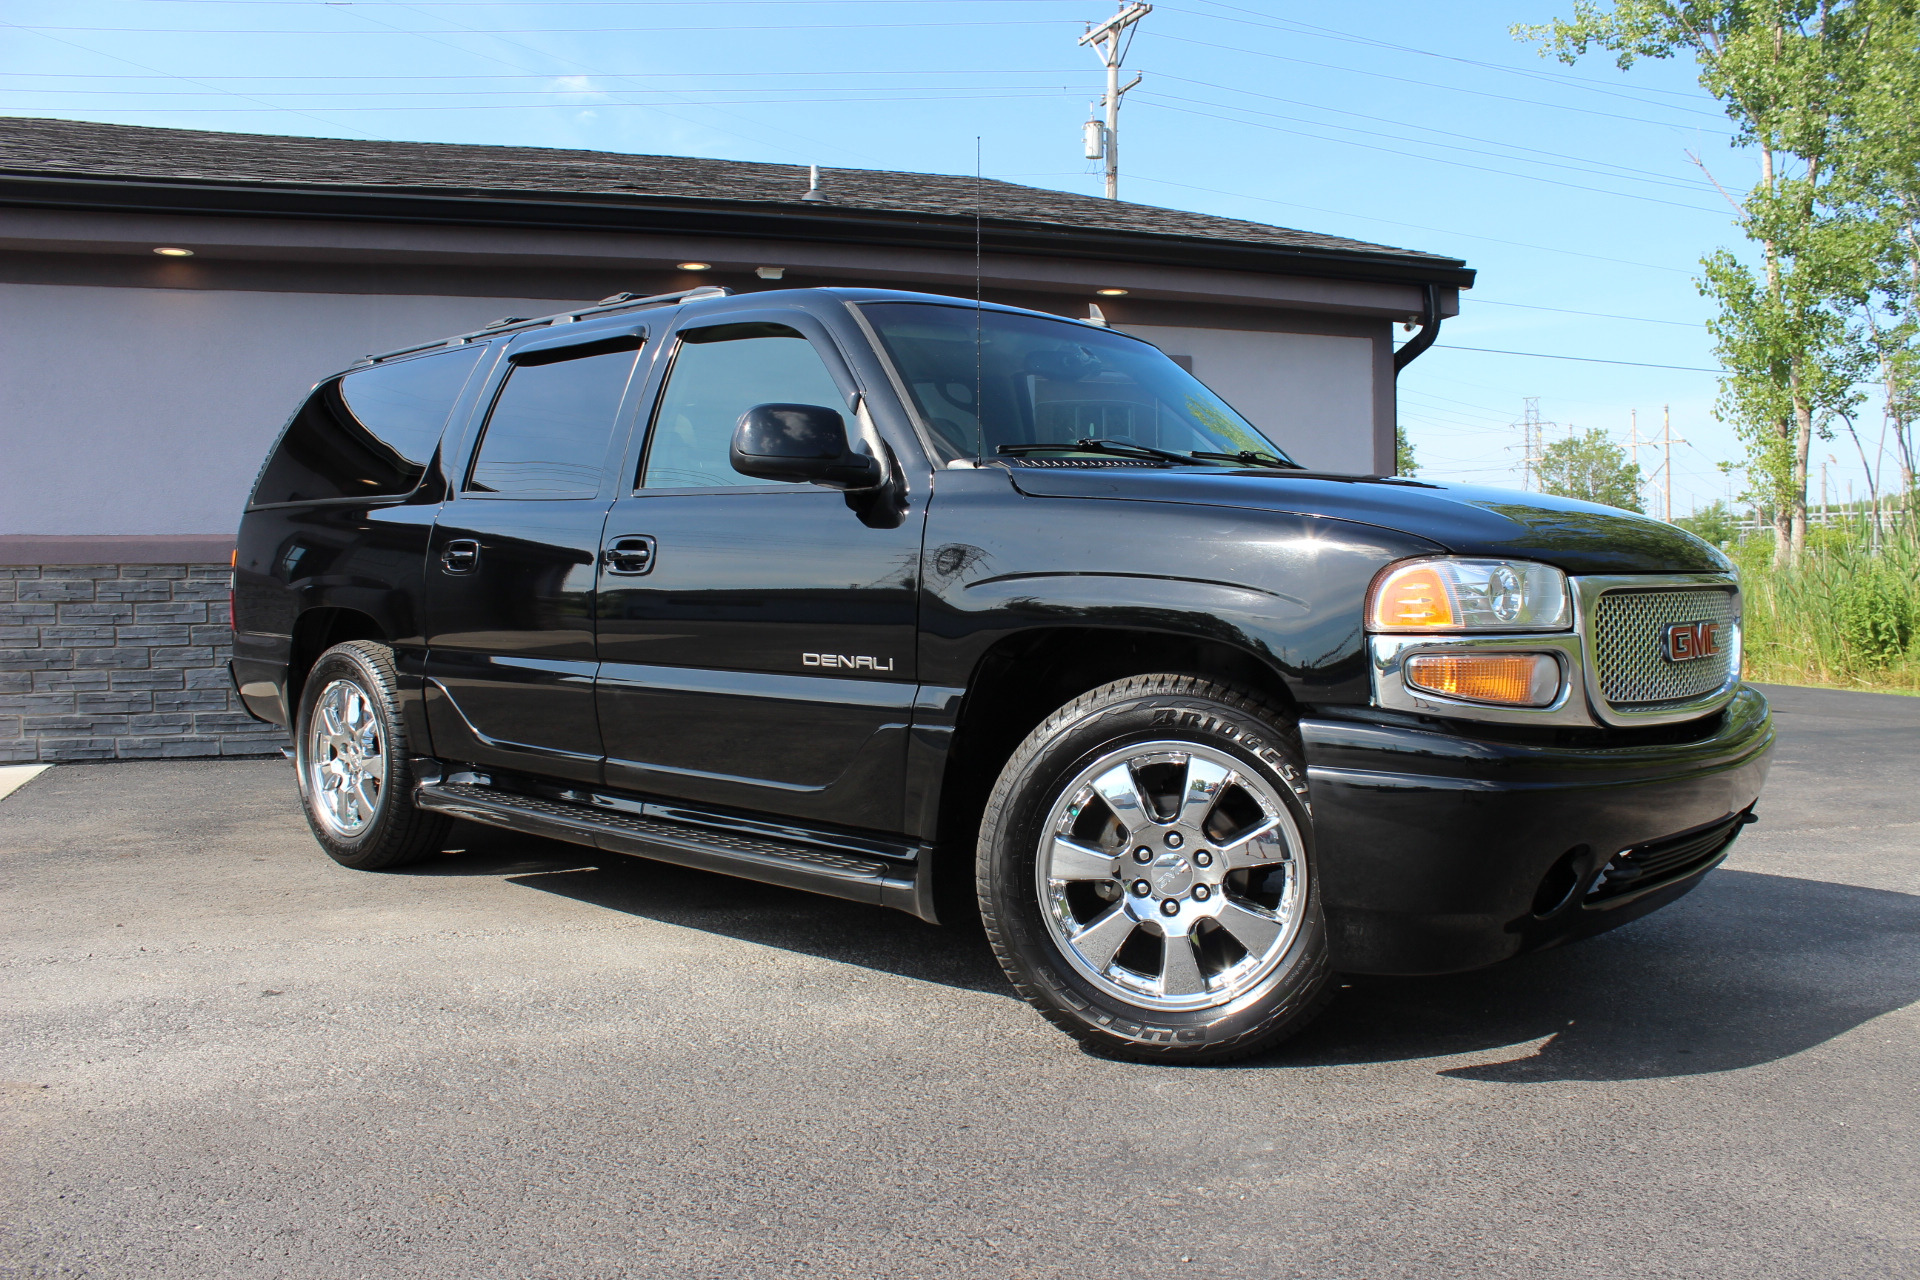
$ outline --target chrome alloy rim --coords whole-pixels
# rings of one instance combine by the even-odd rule
[[[316,702],[307,737],[305,768],[308,788],[317,816],[334,835],[351,838],[359,835],[376,816],[386,780],[386,752],[378,718],[366,693],[354,682],[342,679],[329,683]]]
[[[1198,744],[1156,740],[1106,753],[1070,780],[1050,812],[1036,861],[1037,887],[1050,934],[1068,961],[1086,978],[1132,1005],[1169,1011],[1205,1008],[1230,1002],[1264,980],[1284,957],[1299,929],[1307,871],[1298,829],[1272,785],[1234,758]]]

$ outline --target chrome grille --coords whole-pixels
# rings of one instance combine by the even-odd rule
[[[1734,592],[1714,587],[1609,591],[1599,597],[1592,631],[1598,679],[1605,699],[1615,707],[1681,702],[1711,694],[1726,682],[1737,648],[1732,626],[1738,621]],[[1701,622],[1716,623],[1720,653],[1686,662],[1671,662],[1666,655],[1666,631],[1670,625]]]

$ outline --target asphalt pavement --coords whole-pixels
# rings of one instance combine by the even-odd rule
[[[355,873],[328,862],[306,832],[284,762],[152,762],[54,767],[0,803],[0,1275],[27,1277],[569,1277],[1608,1277],[1915,1277],[1920,1261],[1920,699],[1771,688],[1782,736],[1761,814],[1726,865],[1681,903],[1601,939],[1444,980],[1354,980],[1312,1030],[1267,1058],[1226,1068],[1170,1069],[1089,1058],[1010,995],[978,935],[930,927],[900,914],[477,828],[459,828],[456,852],[405,873]]]

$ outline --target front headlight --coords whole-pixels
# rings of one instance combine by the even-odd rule
[[[1378,633],[1426,633],[1566,630],[1570,625],[1571,607],[1565,574],[1552,566],[1526,561],[1436,557],[1397,563],[1379,573],[1369,595],[1367,630]]]

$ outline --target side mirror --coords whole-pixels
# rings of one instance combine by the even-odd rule
[[[823,406],[783,403],[755,405],[742,416],[731,441],[729,455],[734,470],[757,479],[790,482],[811,482],[842,490],[870,489],[879,485],[886,476],[878,458],[856,452],[850,447],[842,414]]]

